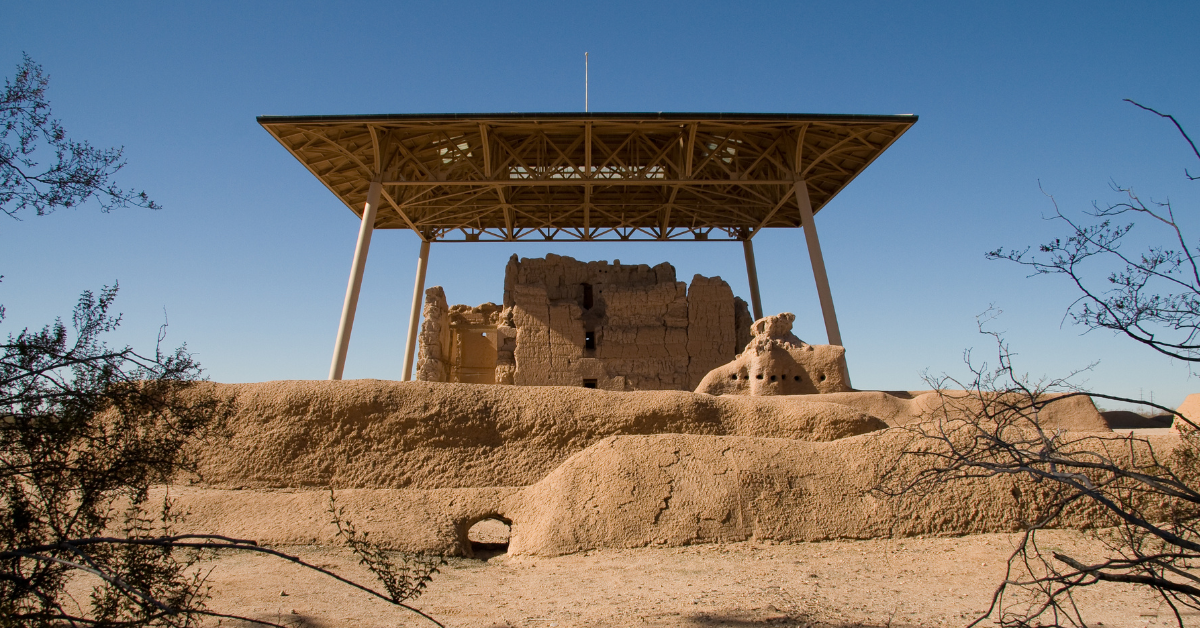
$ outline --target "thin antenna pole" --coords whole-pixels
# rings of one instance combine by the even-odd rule
[[[585,112],[589,112],[589,105],[588,100],[589,96],[588,91],[588,52],[585,51]]]

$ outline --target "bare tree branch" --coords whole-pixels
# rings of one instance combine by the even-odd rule
[[[1200,565],[1200,434],[1187,432],[1163,460],[1149,439],[1133,436],[1099,435],[1047,428],[1042,420],[1047,407],[1088,393],[1072,385],[1069,378],[1033,381],[1014,370],[1011,351],[999,334],[985,329],[986,314],[979,329],[996,343],[996,367],[974,360],[969,352],[964,355],[971,378],[961,380],[948,375],[926,378],[930,387],[938,391],[939,403],[928,411],[922,423],[903,427],[913,438],[875,491],[888,495],[937,493],[946,483],[1005,477],[1014,481],[1012,491],[1027,528],[1009,560],[1005,580],[995,590],[991,605],[972,625],[994,620],[1003,626],[1052,625],[1087,626],[1072,592],[1102,582],[1124,582],[1148,587],[1160,594],[1179,616],[1177,607],[1200,609],[1200,578],[1194,572]],[[1099,507],[1106,517],[1095,522],[1108,554],[1087,562],[1059,551],[1046,553],[1037,545],[1037,532],[1055,524],[1066,511],[1086,506]],[[1105,399],[1137,403],[1114,395],[1095,395]],[[1176,411],[1154,406],[1178,416]]]
[[[121,189],[111,180],[125,165],[122,148],[97,149],[86,142],[77,142],[68,138],[60,122],[51,117],[50,105],[45,95],[49,80],[40,66],[24,54],[13,79],[5,79],[4,91],[0,95],[0,210],[15,219],[22,210],[31,209],[40,216],[62,208],[74,207],[95,198],[104,212],[131,205],[154,209],[161,208],[145,192]],[[37,157],[38,150],[54,155],[50,163],[42,164]]]
[[[1124,195],[1125,200],[1085,212],[1094,222],[1072,218],[1061,209],[1052,195],[1047,194],[1055,211],[1048,219],[1063,223],[1068,231],[1066,239],[1056,238],[1037,247],[1037,251],[998,248],[986,254],[988,258],[1010,261],[1030,267],[1035,275],[1063,275],[1069,279],[1080,295],[1068,308],[1067,317],[1090,330],[1107,329],[1130,338],[1159,353],[1189,363],[1200,362],[1200,270],[1194,244],[1183,231],[1169,202],[1145,203],[1132,189],[1113,183],[1113,190]],[[1165,230],[1164,245],[1152,245],[1140,251],[1128,252],[1123,248],[1127,238],[1134,230],[1145,231],[1147,237],[1154,237],[1156,230]],[[1136,106],[1171,120],[1198,159],[1200,152],[1175,118],[1129,100]],[[1200,179],[1184,170],[1189,180]]]

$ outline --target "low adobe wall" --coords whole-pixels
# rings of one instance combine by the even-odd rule
[[[360,488],[453,488],[533,485],[569,457],[608,436],[673,433],[718,436],[733,435],[786,438],[807,441],[828,441],[886,428],[886,422],[846,405],[823,402],[813,397],[717,397],[680,391],[613,392],[572,387],[525,387],[447,383],[360,380],[352,381],[286,381],[235,385],[211,384],[213,392],[233,405],[234,412],[225,429],[197,447],[203,481],[211,486],[259,488],[313,487]]]
[[[371,488],[454,488],[531,485],[544,478],[568,457],[609,436],[667,434],[783,438],[805,441],[830,441],[917,421],[938,403],[936,393],[859,392],[771,397],[734,396],[720,397],[681,391],[613,392],[572,387],[528,387],[369,380],[346,381],[283,381],[249,384],[210,384],[212,392],[230,403],[235,411],[224,430],[197,447],[203,483],[219,487],[273,488],[304,487]],[[1051,405],[1043,417],[1044,426],[1107,432],[1107,426],[1086,396]]]
[[[871,491],[909,443],[910,434],[902,430],[886,430],[830,442],[805,442],[792,439],[685,435],[619,436],[606,438],[570,457],[546,477],[531,486],[445,489],[338,489],[337,500],[359,529],[370,531],[371,538],[396,549],[470,554],[466,531],[481,518],[500,517],[512,522],[510,554],[555,555],[605,547],[671,546],[748,540],[810,541],[1017,531],[1031,518],[1041,487],[1007,477],[950,482],[927,495],[909,493],[891,498]],[[172,490],[175,508],[188,512],[188,529],[254,539],[270,544],[337,544],[328,513],[329,491],[287,489],[229,490],[193,487]],[[1112,524],[1101,509],[1083,500],[1057,520],[1059,526],[1084,528]],[[1116,435],[1092,435],[1088,448],[1109,447],[1117,459],[1129,453],[1129,442]],[[1161,460],[1170,461],[1179,436],[1155,436],[1148,439]],[[910,457],[900,472],[912,471],[920,461]]]
[[[278,544],[336,543],[328,511],[330,486],[356,526],[393,548],[470,554],[467,531],[478,520],[494,516],[512,521],[511,553],[551,555],[602,547],[629,547],[759,539],[799,541],[1015,530],[1027,517],[1013,497],[1013,481],[1004,478],[949,484],[934,495],[885,498],[869,491],[906,446],[908,432],[886,428],[913,423],[938,406],[936,393],[853,392],[806,396],[722,397],[675,391],[613,392],[576,388],[363,381],[291,381],[233,385],[209,384],[209,390],[230,404],[234,412],[220,433],[195,446],[202,476],[171,490],[177,509],[189,513],[188,528]],[[1053,403],[1042,418],[1045,424],[1114,439],[1088,398]],[[1062,524],[1086,527],[1103,520],[1095,509],[1078,508]],[[1168,449],[1179,437],[1163,437],[1159,445]]]

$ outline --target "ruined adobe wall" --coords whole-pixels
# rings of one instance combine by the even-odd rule
[[[314,380],[234,384],[203,383],[198,388],[214,395],[233,412],[222,427],[196,446],[197,468],[206,484],[220,487],[455,488],[528,485],[538,482],[571,456],[609,436],[667,434],[752,437],[801,441],[830,441],[926,420],[941,404],[937,392],[889,393],[874,391],[782,396],[715,396],[683,391],[637,391],[621,393],[572,387],[530,387],[367,380]],[[1046,429],[1111,433],[1088,396],[1047,405],[1039,417]],[[959,393],[948,393],[960,398],[949,410],[951,418],[960,418],[955,409],[972,407]]]
[[[823,403],[814,397],[716,397],[681,391],[648,391],[621,393],[575,387],[530,387],[371,380],[317,380],[235,384],[203,384],[233,412],[228,421],[195,451],[198,471],[208,485],[231,487],[443,488],[529,485],[539,481],[570,456],[605,437],[618,434],[679,433],[750,436],[804,440],[832,440],[886,428],[887,423],[844,404]]]
[[[515,338],[512,355],[512,383],[520,385],[549,385],[580,386],[584,380],[595,380],[597,388],[613,390],[692,390],[709,370],[729,361],[737,354],[739,338],[748,338],[750,318],[744,301],[736,298],[724,280],[696,275],[690,287],[677,279],[672,265],[623,265],[618,261],[580,262],[569,257],[550,255],[543,259],[519,259],[514,255],[506,267],[504,305],[509,309]],[[592,333],[594,348],[588,349],[588,332]]]
[[[451,305],[448,317],[450,330],[450,367],[448,377],[445,381],[453,382],[491,384],[497,383],[496,368],[498,355],[496,337],[496,332],[502,307],[490,302],[473,307],[465,305]]]
[[[803,342],[791,332],[795,314],[784,313],[759,319],[752,326],[753,338],[733,361],[713,369],[703,376],[695,392],[716,395],[796,395],[823,394],[853,391],[846,365],[844,348],[837,345],[813,345]]]
[[[687,351],[690,358],[687,385],[693,390],[709,371],[730,361],[730,356],[736,356],[746,344],[737,344],[738,337],[736,309],[736,301],[728,284],[719,278],[708,278],[697,274],[693,278],[688,291],[688,324]],[[740,304],[745,309],[744,301]]]
[[[569,257],[548,255],[543,259],[519,259],[514,255],[506,267],[504,305],[512,308],[513,325],[516,330],[514,384],[580,386],[583,380],[594,379],[600,389],[683,389],[687,369],[686,336],[687,316],[686,285],[676,281],[674,268],[665,263],[654,266],[599,262],[580,262]],[[588,332],[594,332],[594,350],[586,349]],[[591,286],[590,303],[585,285]]]
[[[499,381],[496,370],[499,344],[496,329],[500,322],[501,307],[491,302],[474,307],[463,305],[448,306],[442,286],[435,286],[426,290],[422,325],[417,342],[417,360],[414,378],[418,381],[480,383],[512,383]]]
[[[425,290],[425,301],[423,309],[423,323],[418,339],[418,349],[415,379],[421,381],[448,381],[450,370],[450,346],[449,309],[443,289],[438,285]]]
[[[746,540],[796,542],[1020,531],[1042,512],[1054,488],[1019,477],[999,476],[952,481],[932,492],[911,490],[889,495],[872,490],[891,477],[890,487],[932,462],[912,456],[895,465],[904,451],[912,450],[911,434],[901,430],[883,430],[829,442],[810,442],[779,438],[682,434],[623,435],[597,440],[531,485],[433,489],[337,488],[337,504],[375,541],[395,549],[471,555],[467,532],[479,519],[499,517],[512,522],[509,555],[551,556],[602,548],[671,547]],[[263,544],[339,544],[335,528],[328,523],[329,491],[323,486],[282,489],[229,490],[203,484],[171,488],[173,506],[187,512],[190,531],[256,539]],[[1182,471],[1192,465],[1178,435],[1147,436],[1132,443],[1118,434],[1065,434],[1068,439],[1086,438],[1086,447],[1103,450],[1117,460],[1147,456],[1150,447],[1168,467]],[[1081,499],[1055,520],[1054,527],[1088,529],[1117,523],[1098,503]],[[1164,518],[1171,505],[1145,502],[1148,512]]]
[[[954,482],[935,492],[903,491],[892,497],[870,490],[897,468],[902,479],[919,470],[921,458],[909,457],[907,466],[894,467],[898,455],[913,448],[913,431],[887,428],[923,419],[938,393],[853,392],[798,396],[715,396],[672,391],[618,393],[570,388],[492,386],[356,380],[198,385],[230,406],[232,414],[221,429],[192,444],[201,476],[171,490],[175,507],[188,512],[191,530],[231,535],[273,544],[337,542],[328,519],[329,487],[336,487],[338,503],[377,540],[399,549],[470,553],[466,532],[479,519],[497,515],[513,523],[510,553],[551,555],[603,547],[672,546],[753,538],[792,541],[1009,531],[1024,526],[1042,488],[1007,476]],[[1087,397],[1077,397],[1077,403],[1048,405],[1043,425],[1117,459],[1150,443],[1161,460],[1181,472],[1196,465],[1172,453],[1179,436],[1151,436],[1133,443],[1109,431]],[[1085,527],[1107,524],[1098,508],[1083,502],[1058,520],[1057,526]]]

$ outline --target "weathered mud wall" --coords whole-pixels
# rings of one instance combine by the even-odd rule
[[[694,543],[750,540],[808,541],[1016,531],[1033,519],[1050,487],[1006,476],[949,482],[930,494],[911,491],[894,496],[873,491],[890,472],[905,478],[929,461],[914,457],[904,458],[897,469],[892,466],[910,445],[910,435],[898,430],[887,430],[832,442],[807,443],[781,439],[671,435],[609,438],[572,457],[541,482],[524,490],[501,514],[515,522],[510,549],[515,553],[562,554],[600,547],[676,546]],[[1061,527],[1091,527],[1115,524],[1100,506],[1084,499],[1056,523]],[[1130,444],[1114,435],[1088,441],[1088,448],[1106,447],[1114,460],[1125,458]],[[1156,438],[1154,449],[1168,461],[1177,438]]]
[[[418,338],[418,348],[415,379],[423,381],[447,381],[450,373],[450,333],[448,317],[449,309],[443,289],[439,285],[426,289],[423,310],[423,322]]]
[[[929,494],[910,492],[890,497],[872,491],[908,443],[908,435],[898,430],[885,430],[831,442],[805,442],[788,439],[683,435],[619,436],[604,439],[571,457],[546,477],[532,486],[419,490],[413,489],[338,489],[338,502],[360,529],[369,530],[372,538],[395,548],[468,554],[467,529],[482,518],[500,517],[511,522],[510,554],[554,555],[606,547],[677,546],[697,543],[750,540],[808,541],[1000,532],[1020,529],[1038,502],[1038,487],[1005,477],[952,482]],[[176,506],[189,512],[189,530],[215,532],[277,544],[335,543],[333,527],[327,523],[328,492],[319,490],[228,490],[194,487],[172,490]],[[1086,528],[1113,524],[1102,510],[1084,501],[1057,520],[1060,527]],[[1148,437],[1159,458],[1171,464],[1179,436]],[[1118,458],[1128,451],[1128,442],[1113,435],[1100,437]]]
[[[360,380],[352,381],[293,381],[206,386],[233,405],[234,413],[222,432],[195,446],[202,476],[172,493],[178,508],[189,512],[189,528],[281,544],[333,542],[334,529],[327,524],[328,488],[333,487],[352,520],[376,539],[399,549],[470,553],[466,530],[481,518],[500,517],[513,523],[510,552],[550,555],[601,547],[629,547],[759,539],[801,541],[1014,530],[1028,517],[1014,498],[1012,479],[1002,478],[951,483],[929,495],[884,496],[871,492],[913,437],[910,431],[886,428],[921,420],[939,399],[936,393],[855,392],[797,396],[715,396],[677,391],[612,392],[571,387],[529,387]],[[1119,456],[1128,445],[1110,433],[1087,397],[1051,405],[1043,423],[1093,437],[1090,448],[1111,441]],[[1105,522],[1095,508],[1078,508],[1061,521],[1061,525],[1082,527]],[[1178,435],[1150,440],[1167,457]],[[1037,488],[1021,485],[1024,503],[1036,503]]]
[[[538,482],[571,455],[610,435],[673,433],[758,436],[808,440],[832,440],[887,427],[883,421],[844,405],[826,403],[810,398],[723,398],[678,391],[613,392],[569,387],[524,387],[367,380],[345,381],[289,381],[231,385],[212,384],[217,394],[231,401],[236,411],[225,430],[199,446],[200,470],[206,483],[221,486],[270,487],[334,486],[340,488],[427,488],[521,486]]]

